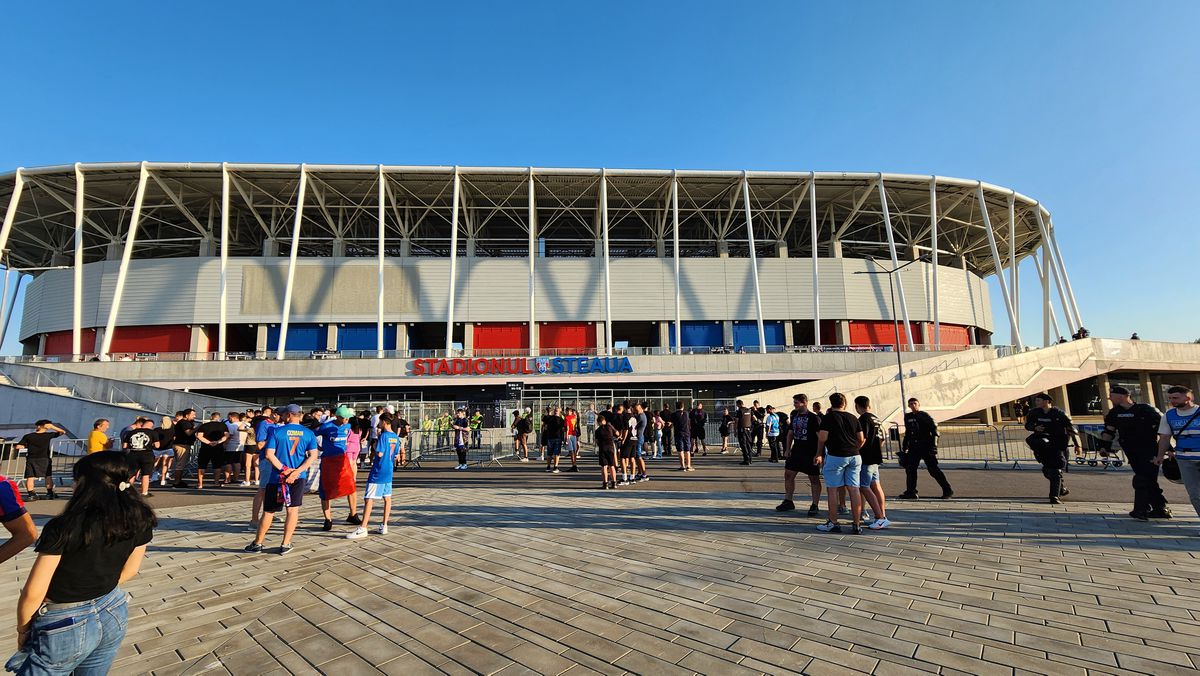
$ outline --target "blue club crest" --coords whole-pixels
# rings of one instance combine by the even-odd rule
[[[547,358],[537,358],[535,361],[535,365],[537,372],[541,374],[545,374],[549,371],[550,360]]]

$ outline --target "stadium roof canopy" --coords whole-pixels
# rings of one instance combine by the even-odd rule
[[[290,253],[302,183],[304,196],[299,222],[299,254],[305,256],[377,256],[382,220],[384,255],[449,256],[453,221],[459,224],[459,255],[524,258],[531,251],[530,219],[535,221],[533,240],[539,255],[591,257],[600,251],[606,210],[610,257],[673,256],[675,244],[673,194],[676,190],[679,256],[750,255],[749,220],[757,256],[812,256],[815,236],[819,256],[891,258],[893,241],[900,260],[930,252],[934,242],[930,198],[937,198],[936,248],[942,264],[961,264],[984,276],[1033,252],[1051,226],[1048,212],[1036,201],[1012,190],[972,180],[904,174],[821,172],[699,171],[420,166],[180,163],[134,162],[83,164],[24,169],[0,175],[0,208],[12,217],[6,247],[0,232],[0,249],[11,267],[30,271],[69,264],[76,254],[76,204],[82,204],[81,239],[84,262],[120,257],[141,186],[144,192],[132,256],[139,259],[217,254],[222,236],[222,203],[227,200],[229,255],[260,256],[266,247],[283,255]],[[20,193],[13,209],[12,195],[19,184]],[[459,199],[454,209],[456,176]]]

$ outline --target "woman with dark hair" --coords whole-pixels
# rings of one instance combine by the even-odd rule
[[[127,630],[126,594],[118,586],[136,575],[158,519],[142,497],[128,485],[129,470],[124,453],[104,450],[81,458],[73,467],[74,493],[61,514],[46,523],[35,549],[38,553],[17,605],[18,652],[5,666],[18,674],[107,674]]]

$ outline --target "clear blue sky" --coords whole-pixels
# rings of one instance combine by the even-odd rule
[[[57,163],[130,160],[578,166],[741,169],[893,171],[984,179],[1039,198],[1052,211],[1085,323],[1097,335],[1186,341],[1200,337],[1197,302],[1168,303],[1168,293],[1187,294],[1195,279],[1200,91],[1200,2],[1055,2],[468,3],[149,3],[17,3],[5,7],[3,99],[0,115],[0,170]],[[1040,342],[1039,296],[1030,284],[1023,294],[1029,342]],[[1008,339],[1002,302],[996,291],[997,342]],[[3,349],[17,350],[14,327]]]

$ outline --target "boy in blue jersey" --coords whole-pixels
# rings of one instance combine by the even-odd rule
[[[293,403],[285,409],[284,416],[285,423],[272,429],[265,445],[265,460],[267,464],[263,469],[263,517],[260,521],[254,542],[244,549],[248,552],[262,552],[262,543],[276,513],[282,508],[286,510],[283,539],[278,552],[281,556],[292,550],[291,540],[297,524],[306,484],[307,472],[317,459],[317,440],[312,431],[300,424],[303,409]]]
[[[366,537],[375,499],[383,499],[383,518],[378,533],[386,536],[390,516],[393,472],[397,456],[401,465],[405,462],[404,450],[399,437],[392,430],[393,421],[390,415],[385,415],[380,418],[379,426],[380,432],[377,444],[373,452],[372,464],[367,480],[365,495],[362,525],[348,535],[348,539],[357,539]]]
[[[341,406],[336,410],[334,418],[327,420],[319,425],[316,431],[320,444],[320,472],[318,481],[321,503],[324,518],[323,531],[331,531],[333,526],[331,506],[332,501],[340,497],[347,497],[349,512],[346,523],[357,526],[363,522],[357,513],[356,496],[356,469],[346,454],[347,439],[351,432],[350,420],[355,414],[348,406]]]

